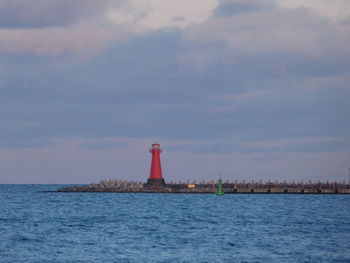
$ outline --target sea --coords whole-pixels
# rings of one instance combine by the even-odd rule
[[[301,262],[328,263],[337,262],[350,263],[350,195],[318,195],[228,194],[221,196],[210,194],[140,194],[118,193],[45,193],[39,191],[55,190],[64,186],[58,185],[0,185],[0,263],[21,262],[25,263],[102,262],[128,263],[145,262],[174,263],[180,262],[235,263],[243,262],[294,263]]]

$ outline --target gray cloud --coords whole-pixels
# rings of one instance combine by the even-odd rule
[[[128,147],[128,143],[122,142],[117,142],[105,140],[100,140],[91,142],[84,143],[79,145],[79,148],[84,149],[93,150],[104,149],[108,149],[123,148],[123,149]]]
[[[24,148],[39,148],[56,145],[57,144],[54,140],[47,138],[43,137],[39,138],[34,138],[31,136],[26,137],[22,134],[18,137],[14,135],[11,137],[3,137],[0,141],[0,148],[6,148],[10,149],[17,148],[23,149]]]
[[[152,142],[159,141],[164,149],[162,159],[167,180],[178,180],[211,178],[220,171],[230,179],[343,179],[347,177],[350,144],[349,140],[350,126],[349,84],[350,80],[349,30],[346,21],[330,20],[304,8],[282,9],[267,1],[233,1],[222,1],[215,15],[202,24],[193,24],[187,28],[147,31],[128,37],[123,37],[138,30],[123,26],[100,25],[92,21],[103,14],[106,6],[118,2],[82,1],[37,1],[31,6],[23,1],[11,1],[18,7],[10,9],[9,0],[0,4],[1,39],[0,80],[0,133],[1,173],[3,182],[83,182],[118,177],[144,180],[147,176],[150,156],[146,150]],[[31,19],[21,17],[19,4],[27,9]],[[44,10],[55,14],[40,17],[39,10]],[[60,11],[65,6],[67,12]]]
[[[269,10],[276,7],[276,2],[272,0],[252,0],[248,1],[244,0],[221,0],[221,1],[216,10],[215,11],[215,15],[218,16],[229,16],[242,14],[246,14],[246,13]]]
[[[203,65],[219,61],[229,63],[235,63],[244,59],[249,59],[262,56],[271,57],[271,61],[267,61],[269,67],[275,65],[275,72],[289,74],[288,68],[288,64],[297,62],[298,56],[307,56],[312,60],[322,60],[331,53],[336,56],[346,57],[350,56],[345,44],[350,42],[348,28],[340,23],[332,21],[313,12],[305,8],[291,9],[275,8],[271,8],[265,11],[258,11],[251,14],[245,14],[238,16],[233,15],[222,17],[218,16],[208,19],[205,23],[191,26],[184,31],[184,38],[192,44],[203,48],[196,50],[196,57],[188,53],[189,63]],[[205,47],[213,45],[222,45],[218,52],[211,52],[209,57]],[[332,64],[322,62],[317,67],[328,67]],[[255,59],[255,62],[259,63],[259,59]],[[254,5],[259,9],[259,4]],[[289,54],[289,58],[284,56]]]
[[[96,1],[92,0],[33,0],[28,0],[24,1],[20,0],[3,0],[0,4],[0,28],[39,28],[44,27],[65,26],[79,21],[88,18],[90,19],[97,15],[99,15],[105,11],[107,7],[119,1],[107,0]]]
[[[258,19],[253,21],[253,30],[247,29],[245,24],[234,23],[230,15],[219,21],[214,19],[202,25],[192,26],[183,36],[181,31],[159,31],[136,38],[126,44],[112,46],[94,57],[83,61],[70,61],[29,56],[4,56],[0,65],[4,70],[0,80],[0,140],[7,145],[15,142],[34,141],[40,147],[40,139],[61,138],[95,138],[99,139],[115,137],[150,137],[197,140],[200,145],[184,145],[176,149],[201,152],[318,151],[344,150],[349,145],[336,142],[284,145],[272,148],[248,148],[243,142],[266,141],[281,138],[310,137],[343,137],[350,133],[348,118],[350,110],[347,98],[350,92],[348,88],[349,58],[344,42],[348,42],[347,37],[340,35],[339,26],[303,10],[285,11],[277,10],[260,17],[268,19],[259,27]],[[320,49],[316,56],[307,42],[296,49],[294,41],[290,46],[272,42],[277,38],[266,37],[261,45],[241,44],[238,50],[229,46],[230,41],[243,41],[241,37],[236,37],[234,33],[247,34],[250,41],[277,31],[282,32],[289,27],[300,31],[299,36],[312,39],[312,43],[323,42],[314,49]],[[197,52],[201,55],[209,53],[211,57],[200,69],[182,58]],[[219,138],[240,138],[226,144]],[[211,38],[202,34],[206,29],[211,30]],[[283,34],[276,39],[283,41]],[[278,48],[270,48],[270,43]],[[99,148],[98,144],[89,148]]]
[[[346,137],[337,139],[335,138],[311,138],[291,138],[282,143],[272,141],[268,142],[256,142],[250,143],[243,140],[233,140],[229,138],[225,140],[219,140],[212,142],[208,142],[202,143],[198,142],[194,143],[189,143],[168,147],[168,150],[173,151],[182,151],[198,153],[218,153],[222,154],[227,153],[281,153],[294,152],[303,153],[332,152],[345,151],[350,149],[350,138]]]

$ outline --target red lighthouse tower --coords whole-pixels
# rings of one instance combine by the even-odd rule
[[[165,184],[165,182],[163,178],[162,173],[160,158],[160,154],[162,151],[161,147],[160,149],[160,144],[154,143],[156,144],[152,144],[152,148],[150,149],[150,153],[152,153],[152,159],[151,166],[150,177],[148,178],[147,185],[156,186],[164,186]]]

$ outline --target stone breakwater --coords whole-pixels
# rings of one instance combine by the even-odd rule
[[[217,186],[217,182],[213,180],[209,182],[202,181],[202,182],[191,181],[183,182],[171,182],[162,187],[157,186],[149,186],[141,182],[134,181],[112,180],[103,180],[99,183],[95,183],[87,185],[79,185],[62,188],[57,190],[59,192],[104,192],[127,193],[185,193],[200,194],[215,193]],[[333,182],[279,182],[245,181],[240,182],[236,181],[233,182],[227,181],[222,183],[222,186],[224,193],[229,194],[350,194],[350,185],[345,183]]]

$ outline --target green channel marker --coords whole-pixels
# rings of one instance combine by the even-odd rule
[[[222,189],[222,181],[220,177],[218,184],[217,191],[216,190],[216,195],[220,195],[218,196],[224,195],[224,193]]]

